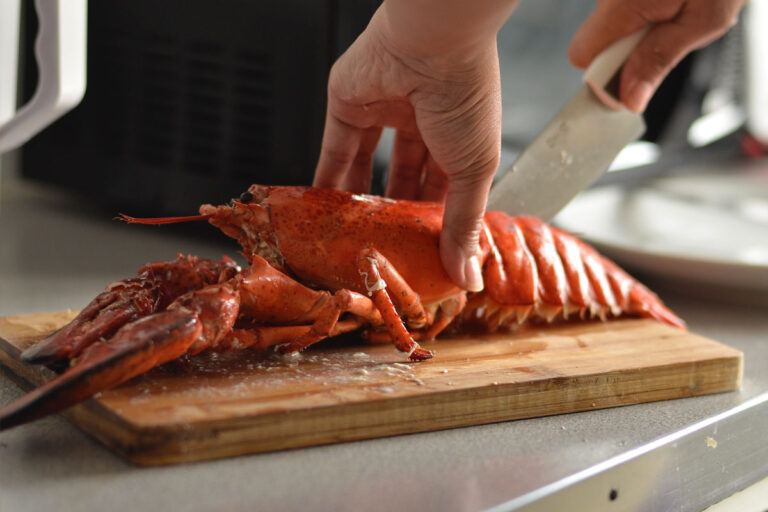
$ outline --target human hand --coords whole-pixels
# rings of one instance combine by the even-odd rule
[[[501,102],[498,58],[495,35],[516,2],[495,2],[506,9],[502,16],[483,18],[472,28],[472,21],[459,15],[451,20],[450,6],[464,8],[463,0],[456,2],[442,0],[437,8],[450,10],[436,13],[434,9],[419,22],[419,6],[429,4],[430,0],[405,2],[385,1],[363,33],[333,66],[329,79],[327,113],[321,152],[314,180],[314,186],[338,188],[365,194],[370,188],[372,157],[384,126],[394,127],[396,132],[389,170],[386,194],[391,197],[416,200],[445,201],[445,206],[440,243],[441,260],[449,276],[458,286],[473,291],[482,290],[483,283],[477,255],[482,218],[490,186],[500,159]]]
[[[599,53],[616,40],[653,24],[624,64],[619,85],[619,98],[631,111],[642,112],[661,82],[676,64],[692,50],[705,46],[723,35],[736,22],[739,11],[747,0],[598,0],[596,9],[580,28],[572,40],[568,53],[571,63],[578,68],[586,68]]]

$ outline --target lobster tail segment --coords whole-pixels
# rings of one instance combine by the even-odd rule
[[[686,329],[686,323],[662,303],[658,296],[639,283],[630,290],[629,299],[629,304],[627,308],[628,313],[647,318],[652,318],[656,320],[681,329]]]
[[[595,258],[599,258],[600,264],[608,278],[612,287],[615,291],[615,295],[621,299],[621,308],[624,313],[645,318],[651,318],[674,327],[685,329],[686,323],[668,308],[663,303],[657,295],[610,260],[597,254],[593,248],[581,242],[585,249]]]
[[[531,312],[522,317],[549,322],[560,319],[567,320],[574,314],[581,318],[607,318],[625,315],[651,318],[684,329],[685,323],[664,305],[656,295],[612,262],[599,254],[594,248],[572,236],[533,217],[512,217],[499,212],[488,212],[485,219],[488,226],[487,238],[491,248],[485,271],[488,293],[487,299],[475,302],[482,315],[488,316],[488,311],[501,316],[500,325],[519,319],[521,309],[528,308]]]

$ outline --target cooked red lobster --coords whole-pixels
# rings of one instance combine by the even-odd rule
[[[583,242],[536,219],[487,211],[480,241],[480,257],[485,283],[484,291],[471,294],[454,286],[441,265],[438,245],[442,214],[441,204],[395,200],[323,189],[253,185],[237,200],[222,206],[203,205],[196,216],[144,219],[122,216],[127,222],[149,224],[206,220],[239,242],[250,266],[242,271],[229,257],[218,262],[189,256],[141,267],[138,277],[115,282],[85,307],[71,323],[21,354],[28,363],[48,364],[69,360],[69,367],[53,380],[0,411],[0,430],[50,414],[185,354],[193,355],[202,351],[273,347],[282,352],[297,352],[325,338],[364,327],[369,340],[393,342],[397,351],[416,362],[433,356],[415,340],[433,338],[443,331],[471,323],[493,330],[515,326],[525,321],[546,322],[634,315],[653,318],[682,328],[685,324],[662,304],[657,296]]]

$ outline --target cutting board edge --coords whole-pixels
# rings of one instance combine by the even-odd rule
[[[551,394],[560,394],[559,388],[572,386],[580,381],[615,379],[616,384],[632,382],[633,378],[648,378],[648,368],[642,376],[638,370],[621,370],[613,373],[563,378],[555,384],[535,381],[519,385],[493,386],[427,395],[347,405],[343,414],[327,414],[328,410],[339,408],[331,406],[313,408],[283,413],[276,412],[226,420],[215,420],[197,423],[193,432],[178,425],[141,427],[116,417],[116,423],[80,425],[83,429],[133,463],[146,466],[162,465],[260,453],[407,434],[418,433],[578,412],[734,391],[740,388],[744,356],[740,353],[735,357],[692,362],[690,366],[705,364],[720,368],[722,378],[712,381],[700,382],[682,392],[683,382],[674,381],[662,389],[646,390],[638,393],[602,394],[598,392],[567,401],[564,406],[556,410],[543,410],[535,402],[546,401],[547,387]],[[476,407],[457,420],[456,415],[425,414],[422,408],[421,418],[391,424],[391,416],[419,406],[436,398],[441,400],[428,405],[435,412],[446,409],[449,402],[473,403]],[[327,421],[325,428],[313,434],[307,430],[295,433],[272,432],[279,419],[289,418],[297,425]],[[504,402],[527,397],[530,403],[522,408],[504,408]],[[663,377],[674,365],[653,367],[654,374],[650,377]],[[124,436],[125,444],[116,444],[108,434]],[[345,425],[345,418],[356,417],[359,422]],[[495,408],[485,408],[488,401],[497,403]],[[515,393],[504,394],[505,388],[515,388]],[[595,390],[604,388],[596,381]],[[451,396],[447,401],[436,395]],[[386,425],[376,419],[390,421]]]

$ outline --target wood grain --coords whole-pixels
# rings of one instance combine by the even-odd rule
[[[166,464],[511,420],[737,390],[742,376],[742,353],[728,346],[648,320],[619,320],[531,328],[515,334],[467,335],[423,344],[435,353],[435,359],[410,364],[394,353],[391,345],[361,345],[310,349],[295,358],[251,351],[197,355],[185,369],[170,363],[72,408],[64,413],[75,424],[130,460],[140,464]],[[39,385],[55,375],[50,369],[20,363],[19,352],[67,321],[75,312],[0,317],[0,362],[27,384]]]

